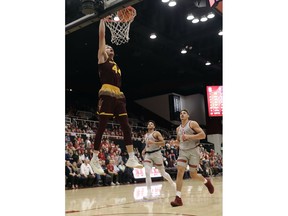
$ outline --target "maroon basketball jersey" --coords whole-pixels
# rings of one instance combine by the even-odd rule
[[[106,62],[101,64],[98,64],[98,68],[100,80],[101,84],[108,84],[121,88],[121,71],[117,64],[110,58],[108,58]]]

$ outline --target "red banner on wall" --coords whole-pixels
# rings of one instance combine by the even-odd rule
[[[223,114],[222,109],[223,111],[223,87],[221,86],[207,86],[206,89],[207,94],[208,112],[209,117],[213,117],[222,116]]]

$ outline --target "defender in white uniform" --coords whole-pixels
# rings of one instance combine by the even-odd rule
[[[163,157],[161,151],[161,146],[165,146],[164,140],[160,132],[159,131],[155,131],[155,125],[154,121],[150,120],[149,119],[147,126],[148,131],[144,136],[144,140],[146,144],[146,145],[143,151],[142,150],[142,155],[145,155],[143,163],[145,168],[147,191],[147,196],[142,197],[145,199],[150,199],[152,198],[151,187],[152,182],[150,174],[151,170],[153,166],[158,169],[160,173],[171,185],[176,191],[176,185],[173,181],[171,177],[165,170],[165,168],[163,162]]]
[[[175,144],[179,146],[179,155],[177,161],[177,171],[176,188],[177,188],[175,200],[170,203],[174,207],[181,206],[183,205],[181,197],[181,192],[183,181],[183,176],[185,172],[187,165],[189,165],[190,177],[197,180],[202,181],[208,189],[210,194],[214,193],[214,187],[212,184],[210,179],[205,179],[202,175],[197,173],[197,167],[200,161],[200,151],[199,147],[200,143],[200,139],[205,139],[206,135],[202,129],[196,121],[189,120],[189,114],[187,110],[181,110],[180,115],[181,125],[177,127],[176,131],[177,133],[177,138]]]

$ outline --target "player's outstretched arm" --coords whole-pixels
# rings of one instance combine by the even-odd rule
[[[104,63],[107,60],[108,56],[106,52],[106,47],[105,30],[105,24],[103,19],[101,19],[99,25],[99,40],[98,57],[98,64]]]

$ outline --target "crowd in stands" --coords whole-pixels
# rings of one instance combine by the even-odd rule
[[[87,120],[76,118],[66,117],[65,136],[65,187],[68,189],[72,189],[80,187],[88,187],[111,186],[122,184],[127,184],[136,183],[133,174],[133,168],[126,167],[125,164],[128,159],[128,155],[125,146],[123,145],[123,134],[120,128],[120,126],[112,122],[109,123],[103,135],[100,152],[98,156],[105,174],[101,175],[94,173],[89,163],[93,155],[94,144],[94,140],[97,129],[97,121]],[[203,146],[200,147],[202,155],[198,171],[200,173],[204,176],[214,176],[222,174],[222,156],[214,151],[213,149],[208,152]],[[164,160],[164,167],[174,180],[177,174],[176,163],[178,156],[178,147],[171,144],[174,137],[168,137],[163,134],[166,144],[161,150]],[[132,126],[132,139],[134,143],[134,147],[135,154],[140,162],[144,159],[141,153],[144,147],[143,138],[146,131],[145,127]],[[187,174],[183,177],[189,178],[189,173],[187,170]]]

